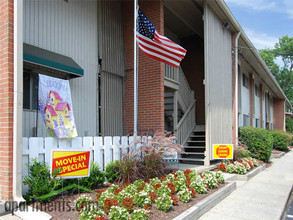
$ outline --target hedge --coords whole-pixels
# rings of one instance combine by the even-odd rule
[[[247,127],[243,127],[239,129],[239,134],[240,140],[246,144],[248,148],[248,149],[251,153],[251,156],[257,159],[259,159],[265,162],[269,161],[271,154],[273,146],[273,137],[270,132],[266,130],[261,128]]]
[[[273,148],[277,150],[284,151],[289,150],[288,145],[291,144],[291,135],[283,131],[279,130],[273,130],[275,131],[271,131],[271,133],[273,137]]]

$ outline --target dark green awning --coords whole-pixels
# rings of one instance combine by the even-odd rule
[[[50,51],[24,43],[23,46],[23,57],[24,61],[38,65],[45,66],[45,67],[54,69],[58,71],[65,72],[71,75],[71,77],[75,77],[82,76],[84,75],[84,71],[72,58],[59,54]]]

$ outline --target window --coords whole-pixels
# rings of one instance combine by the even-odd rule
[[[255,87],[255,96],[259,97],[260,93],[259,95],[259,88],[256,84]]]
[[[243,115],[243,122],[244,128],[246,126],[250,126],[250,120],[248,115]]]
[[[256,126],[254,127],[260,127],[260,119],[256,119]]]
[[[23,109],[32,110],[38,110],[38,78],[37,74],[25,70],[23,74]]]
[[[248,78],[244,73],[243,75],[243,86],[247,88],[248,90],[249,86],[249,82]]]

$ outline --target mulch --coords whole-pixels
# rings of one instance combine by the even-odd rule
[[[57,196],[49,202],[43,204],[35,203],[30,205],[51,215],[53,220],[78,220],[79,215],[75,208],[75,204],[74,202],[81,194],[85,194],[86,196],[91,197],[96,202],[96,195],[93,193],[84,192],[86,193],[74,194],[75,195],[70,194],[66,194],[62,196]],[[178,205],[173,206],[169,211],[165,212],[156,209],[154,202],[150,210],[150,220],[169,220],[174,218],[193,206],[197,203],[206,198],[210,195],[222,188],[227,184],[224,184],[220,184],[218,188],[214,189],[210,189],[206,194],[196,194],[196,197],[191,199],[188,203],[184,203],[179,201]],[[99,188],[107,188],[107,185]]]

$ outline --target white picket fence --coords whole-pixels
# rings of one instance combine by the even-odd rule
[[[52,149],[77,149],[92,150],[92,156],[91,160],[97,162],[99,165],[101,170],[104,170],[107,164],[113,161],[120,160],[121,155],[128,152],[129,147],[134,147],[134,137],[132,136],[129,137],[125,136],[120,137],[116,136],[114,137],[79,137],[72,139],[63,139],[59,140],[54,138],[47,137],[45,138],[41,137],[37,137],[23,138],[23,164],[22,168],[23,177],[29,174],[29,170],[27,165],[32,159],[37,158],[41,161],[45,161],[49,167],[50,166],[51,156]],[[28,186],[23,186],[23,193],[26,193],[28,190]],[[140,147],[140,144],[136,144],[137,151]],[[150,137],[137,137],[140,138],[152,138]]]

